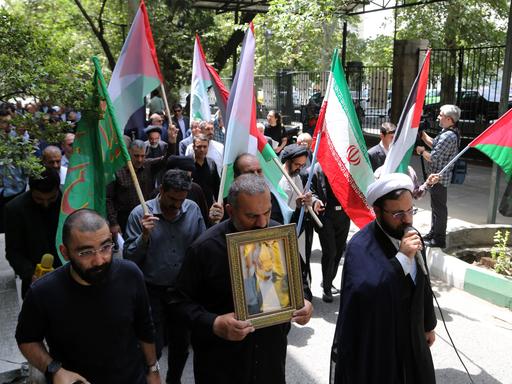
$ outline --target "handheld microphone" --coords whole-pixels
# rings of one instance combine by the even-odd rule
[[[415,257],[418,264],[426,277],[427,274],[427,271],[424,260],[422,256],[422,254],[420,250],[419,249],[416,253]],[[421,235],[420,235],[418,230],[416,230],[413,226],[409,226],[404,229],[404,233],[411,231],[415,232],[419,235],[421,240]]]
[[[41,262],[37,264],[35,270],[34,275],[38,278],[54,270],[53,266],[54,256],[51,254],[46,254],[42,255]]]

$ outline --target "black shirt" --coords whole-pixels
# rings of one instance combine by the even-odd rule
[[[282,138],[286,136],[286,131],[284,127],[280,125],[272,126],[271,126],[267,123],[265,126],[264,135],[270,137],[275,141],[281,144],[281,142]]]
[[[192,173],[192,177],[193,181],[199,185],[203,191],[206,201],[208,207],[211,207],[217,198],[220,184],[220,179],[217,170],[217,168],[214,161],[206,157],[202,165],[195,163],[195,169]]]
[[[69,263],[36,281],[31,287],[23,303],[16,331],[16,339],[18,343],[42,342],[45,338],[52,358],[61,362],[64,368],[78,373],[94,384],[106,383],[138,384],[146,383],[145,374],[146,363],[139,345],[139,340],[149,343],[154,342],[154,329],[142,273],[133,262],[122,260],[113,260],[108,281],[101,286],[84,286],[79,284],[71,277]]]
[[[231,285],[229,263],[226,244],[226,233],[237,232],[230,220],[226,220],[210,228],[193,243],[189,248],[177,281],[177,292],[175,300],[176,309],[188,322],[192,330],[192,343],[194,350],[194,372],[196,384],[247,384],[252,383],[285,384],[285,365],[287,342],[287,334],[290,328],[290,323],[282,324],[256,330],[241,341],[230,341],[217,337],[213,332],[213,324],[216,317],[234,311],[233,296]],[[271,227],[279,224],[271,221]]]

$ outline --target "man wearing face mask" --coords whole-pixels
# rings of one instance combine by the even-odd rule
[[[333,361],[331,383],[340,384],[352,383],[365,384],[435,384],[435,376],[430,347],[434,343],[436,320],[422,239],[412,227],[415,211],[412,194],[414,186],[410,177],[404,174],[392,173],[383,176],[368,186],[367,201],[375,210],[376,219],[353,236],[346,248],[342,282],[341,300],[332,353]]]
[[[287,343],[287,334],[290,328],[290,323],[281,324],[255,330],[248,321],[240,321],[235,318],[226,239],[226,234],[264,228],[279,224],[270,220],[271,208],[270,192],[263,178],[254,174],[242,174],[236,178],[230,188],[226,209],[230,218],[210,228],[193,243],[189,248],[176,283],[177,290],[173,299],[178,314],[186,319],[192,331],[192,343],[194,350],[194,375],[196,384],[241,384],[258,383],[285,384],[285,366]],[[292,320],[302,325],[308,322],[312,313],[312,304],[305,299],[305,306],[294,313]]]
[[[141,271],[131,262],[123,260],[112,260],[113,241],[108,224],[97,212],[82,208],[68,216],[63,226],[61,252],[68,264],[42,277],[31,286],[22,307],[16,331],[16,338],[21,352],[33,366],[45,374],[47,383],[63,384],[78,383],[110,384],[115,383],[138,384],[160,384],[160,378],[154,343],[154,330],[147,296]]]
[[[34,274],[36,266],[41,260],[42,256],[47,253],[54,256],[54,267],[61,266],[60,261],[57,257],[55,240],[61,203],[60,179],[59,174],[55,169],[47,169],[41,174],[41,178],[30,178],[29,183],[30,189],[9,202],[5,207],[5,226],[6,258],[22,282],[22,297],[24,297],[31,283],[37,278]]]
[[[124,257],[137,263],[143,271],[151,305],[152,313],[156,331],[156,347],[158,359],[160,357],[164,342],[164,336],[167,332],[169,342],[167,383],[179,383],[188,356],[189,332],[187,328],[173,312],[173,308],[168,305],[169,297],[176,288],[176,278],[181,268],[187,247],[205,231],[205,224],[200,210],[196,203],[187,199],[187,195],[191,188],[191,178],[186,171],[173,169],[167,171],[163,176],[157,197],[146,202],[150,214],[144,214],[141,204],[134,208],[129,217],[126,229],[126,240],[124,244]]]

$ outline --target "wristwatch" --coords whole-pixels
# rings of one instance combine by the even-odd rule
[[[48,365],[45,372],[45,377],[48,383],[53,383],[53,375],[62,367],[62,363],[56,360],[52,360]]]
[[[148,366],[148,373],[159,373],[160,369],[158,361],[156,361],[154,365]]]

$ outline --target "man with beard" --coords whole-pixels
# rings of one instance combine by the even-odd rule
[[[186,198],[191,188],[191,178],[186,171],[171,169],[164,174],[158,196],[146,202],[150,214],[144,214],[141,204],[134,208],[129,217],[126,229],[126,240],[124,244],[124,257],[137,263],[142,269],[151,304],[152,314],[155,325],[157,354],[160,359],[164,342],[164,335],[168,335],[169,343],[167,384],[180,383],[181,376],[188,357],[189,341],[189,331],[180,319],[174,315],[173,310],[168,304],[169,295],[174,291],[176,284],[176,279],[184,259],[187,247],[205,231],[205,224],[200,210],[197,204]]]
[[[226,209],[230,218],[210,228],[193,243],[189,248],[176,283],[177,291],[173,298],[177,312],[187,320],[192,330],[192,343],[194,350],[194,375],[196,384],[240,384],[259,383],[280,384],[285,383],[285,365],[288,333],[290,328],[290,323],[281,324],[255,330],[248,321],[239,321],[235,317],[228,256],[226,242],[226,234],[264,228],[279,224],[270,220],[271,206],[270,192],[263,178],[253,174],[243,174],[236,178],[230,188]],[[292,320],[302,325],[308,322],[312,313],[312,304],[306,300],[305,306],[294,313]]]
[[[160,379],[154,344],[154,329],[151,317],[149,303],[141,271],[131,262],[123,260],[112,260],[113,241],[108,224],[97,212],[83,208],[69,215],[63,226],[61,252],[68,264],[42,277],[31,286],[22,307],[16,332],[16,339],[21,352],[33,366],[44,373],[48,383],[89,383],[100,384],[121,383],[132,384],[160,384]]]
[[[36,266],[41,260],[42,256],[48,253],[54,256],[54,267],[61,266],[60,260],[56,257],[57,253],[55,241],[61,202],[60,180],[59,173],[54,169],[47,169],[42,173],[40,178],[30,178],[29,183],[30,189],[9,202],[5,207],[5,226],[6,258],[16,274],[22,280],[22,297],[24,297],[31,283],[37,278],[34,274]]]
[[[368,187],[367,202],[374,207],[376,219],[353,236],[347,246],[343,271],[341,300],[333,347],[331,370],[335,384],[357,383],[362,384],[432,384],[436,382],[430,348],[435,340],[436,319],[433,306],[431,289],[421,237],[412,227],[412,217],[416,211],[413,205],[413,182],[407,175],[394,173],[382,176]]]

